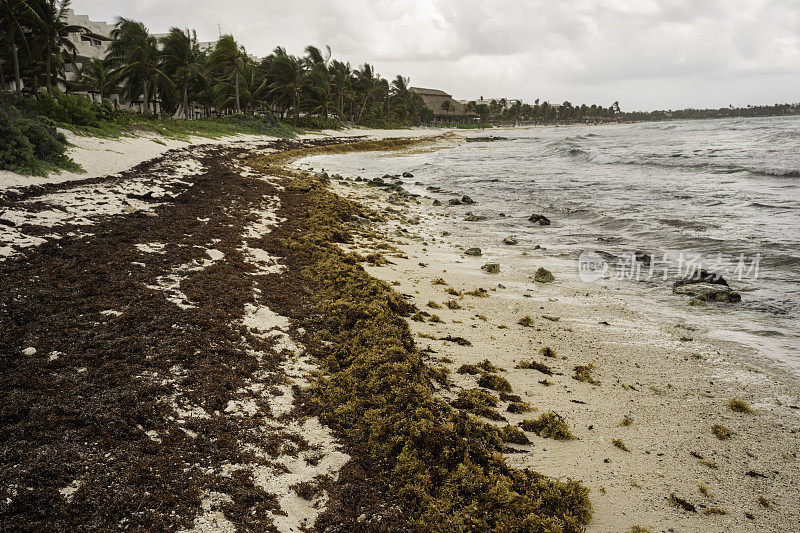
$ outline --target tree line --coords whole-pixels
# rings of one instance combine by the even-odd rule
[[[558,124],[604,121],[619,119],[621,112],[617,101],[606,108],[593,104],[589,106],[585,104],[581,105],[574,105],[568,101],[558,104],[554,104],[536,99],[532,105],[516,100],[510,103],[507,98],[489,100],[488,104],[479,104],[475,101],[468,102],[465,106],[467,110],[477,113],[480,117],[480,122],[497,123],[513,123]]]
[[[113,94],[122,94],[129,102],[141,102],[144,113],[155,113],[158,103],[162,112],[190,118],[194,115],[209,116],[222,113],[274,113],[296,123],[303,117],[318,117],[323,121],[330,119],[375,126],[419,124],[433,120],[433,112],[426,107],[420,96],[410,91],[409,78],[399,75],[390,81],[380,76],[368,62],[354,68],[349,63],[331,58],[331,48],[306,47],[303,55],[292,55],[280,46],[263,59],[255,59],[230,35],[222,35],[211,48],[201,48],[194,30],[172,27],[164,37],[153,36],[142,22],[126,18],[117,19],[105,59],[82,61],[73,79],[67,80],[68,66],[77,64],[77,48],[68,35],[88,32],[87,28],[66,23],[66,13],[71,0],[0,0],[0,34],[4,45],[0,57],[0,82],[4,88],[12,80],[15,91],[51,92],[60,86],[69,91],[85,91],[99,95],[101,101]]]

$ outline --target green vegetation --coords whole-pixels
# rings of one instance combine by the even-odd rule
[[[503,428],[502,431],[503,440],[508,443],[525,445],[530,443],[530,441],[525,433],[521,430],[515,427],[508,425]]]
[[[632,425],[633,421],[630,417],[626,416],[620,421],[619,426],[623,426],[623,427]]]
[[[74,171],[81,170],[79,166],[66,156],[66,149],[67,141],[63,134],[59,133],[51,122],[35,118],[25,118],[14,105],[0,105],[0,170],[7,170],[25,174],[44,175],[53,170],[62,169]]]
[[[587,489],[578,482],[550,479],[529,470],[519,470],[509,467],[500,453],[506,435],[499,429],[453,409],[434,395],[426,369],[404,317],[414,310],[390,285],[370,277],[359,264],[349,260],[335,242],[348,239],[344,221],[360,211],[358,206],[327,191],[322,180],[298,178],[288,182],[280,201],[288,222],[275,230],[282,243],[274,252],[284,257],[289,268],[276,276],[295,291],[302,288],[305,305],[296,307],[295,320],[307,330],[303,340],[309,353],[317,358],[322,373],[301,396],[302,402],[350,444],[348,450],[366,464],[374,465],[373,475],[380,475],[386,491],[402,508],[411,529],[439,531],[581,531],[591,515]]]
[[[427,306],[428,307],[434,309],[441,309],[441,305],[434,301],[430,301],[426,304]]]
[[[551,438],[558,440],[571,440],[575,438],[571,432],[569,426],[562,416],[552,411],[542,413],[536,420],[526,420],[520,423],[523,430],[533,432],[542,437]]]
[[[733,398],[727,402],[728,407],[734,412],[750,414],[754,412],[753,411],[747,402],[743,400],[737,398]]]

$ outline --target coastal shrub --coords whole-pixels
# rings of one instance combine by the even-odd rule
[[[50,170],[63,169],[77,171],[81,169],[66,155],[66,138],[50,123],[45,120],[23,117],[14,106],[0,106],[0,169],[27,174],[46,175]]]
[[[304,129],[316,129],[321,130],[325,129],[334,130],[338,130],[342,129],[342,124],[336,117],[324,117],[311,115],[300,116],[296,123],[293,121],[287,121],[291,124]]]
[[[733,398],[728,401],[728,407],[734,412],[750,414],[754,412],[753,411],[747,402],[743,400],[737,398]]]
[[[287,220],[259,245],[281,257],[289,268],[269,276],[265,283],[284,288],[291,297],[275,291],[263,290],[271,308],[293,318],[295,324],[307,330],[303,340],[309,355],[316,358],[321,370],[308,389],[299,391],[298,400],[347,443],[354,465],[370,465],[369,480],[353,474],[353,468],[336,485],[353,483],[356,489],[390,500],[405,524],[395,530],[456,531],[558,531],[572,533],[581,532],[592,514],[587,488],[578,482],[548,478],[534,471],[511,468],[502,456],[504,433],[499,429],[454,408],[434,395],[426,367],[404,316],[413,312],[413,307],[387,284],[369,276],[360,265],[348,262],[330,235],[348,236],[343,221],[359,211],[357,206],[328,192],[321,180],[294,177],[282,192],[279,215]],[[356,516],[345,515],[343,530],[383,528],[384,524],[365,522],[356,525],[355,517],[375,500],[358,505]]]
[[[44,92],[38,94],[36,100],[36,106],[38,114],[49,118],[56,122],[81,126],[88,126],[95,127],[101,125],[98,116],[98,106],[85,97],[65,93],[54,87],[50,93]]]
[[[574,437],[571,432],[569,426],[562,416],[552,411],[548,411],[541,414],[537,419],[527,420],[519,423],[523,430],[533,432],[542,437],[547,438],[552,438],[558,440],[572,440]]]

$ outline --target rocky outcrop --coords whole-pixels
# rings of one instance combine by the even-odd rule
[[[691,296],[698,300],[707,301],[734,303],[741,301],[741,295],[732,289],[726,284],[703,282],[698,283],[687,283],[674,287],[673,293]]]
[[[541,214],[533,214],[529,217],[528,221],[536,223],[537,222],[541,225],[551,225],[551,223],[550,219],[545,216]]]

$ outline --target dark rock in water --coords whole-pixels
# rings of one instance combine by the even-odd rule
[[[464,220],[467,221],[471,222],[478,221],[482,221],[487,219],[487,217],[482,215],[476,215],[470,212],[471,213],[467,213]]]
[[[677,287],[685,285],[702,283],[720,285],[728,287],[729,286],[726,280],[720,275],[716,273],[710,272],[704,269],[701,269],[696,272],[681,279],[675,282],[673,286]]]
[[[466,195],[465,195],[461,198],[461,202],[464,204],[473,204],[475,203],[473,199]]]
[[[645,252],[640,251],[636,251],[635,250],[634,255],[635,260],[644,264],[651,264],[652,262],[652,256],[651,256]]]
[[[504,238],[502,242],[507,245],[514,245],[518,244],[518,242],[516,238],[512,236],[507,236],[509,237]]]
[[[316,173],[315,176],[317,178],[325,179],[329,179],[329,174],[328,176],[327,172],[319,172],[321,173]]]
[[[414,177],[412,173],[407,171],[402,173],[402,177],[406,178],[410,178]]]
[[[393,176],[388,174],[386,174],[381,178],[384,180],[394,179],[393,178]]]
[[[505,218],[506,216],[506,214],[504,213],[499,213],[498,216],[502,218]]]
[[[419,181],[416,181],[415,180],[414,185],[418,186],[422,186],[423,184],[423,183]]]
[[[377,177],[371,180],[371,182],[376,183],[382,183],[385,181],[381,178]]]
[[[673,289],[673,293],[687,295],[702,301],[710,301],[736,303],[741,301],[741,295],[726,285],[715,283],[699,282],[701,283],[690,283],[677,286]]]
[[[467,249],[464,253],[466,254],[464,255],[475,256],[481,256],[482,252],[480,248],[475,247]]]
[[[360,182],[364,181],[362,177],[361,179],[360,175],[359,177],[356,177],[355,180],[356,182]]]
[[[452,198],[454,199],[450,199],[448,202],[449,205],[460,205],[462,204],[461,200],[457,198]]]
[[[528,220],[531,222],[537,222],[541,225],[550,225],[551,221],[545,216],[540,214],[534,214],[530,216]]]
[[[548,283],[554,281],[554,277],[552,273],[541,266],[536,272],[534,278],[534,282],[544,283]]]
[[[433,206],[441,206],[442,204],[441,200],[435,199],[432,203]]]

